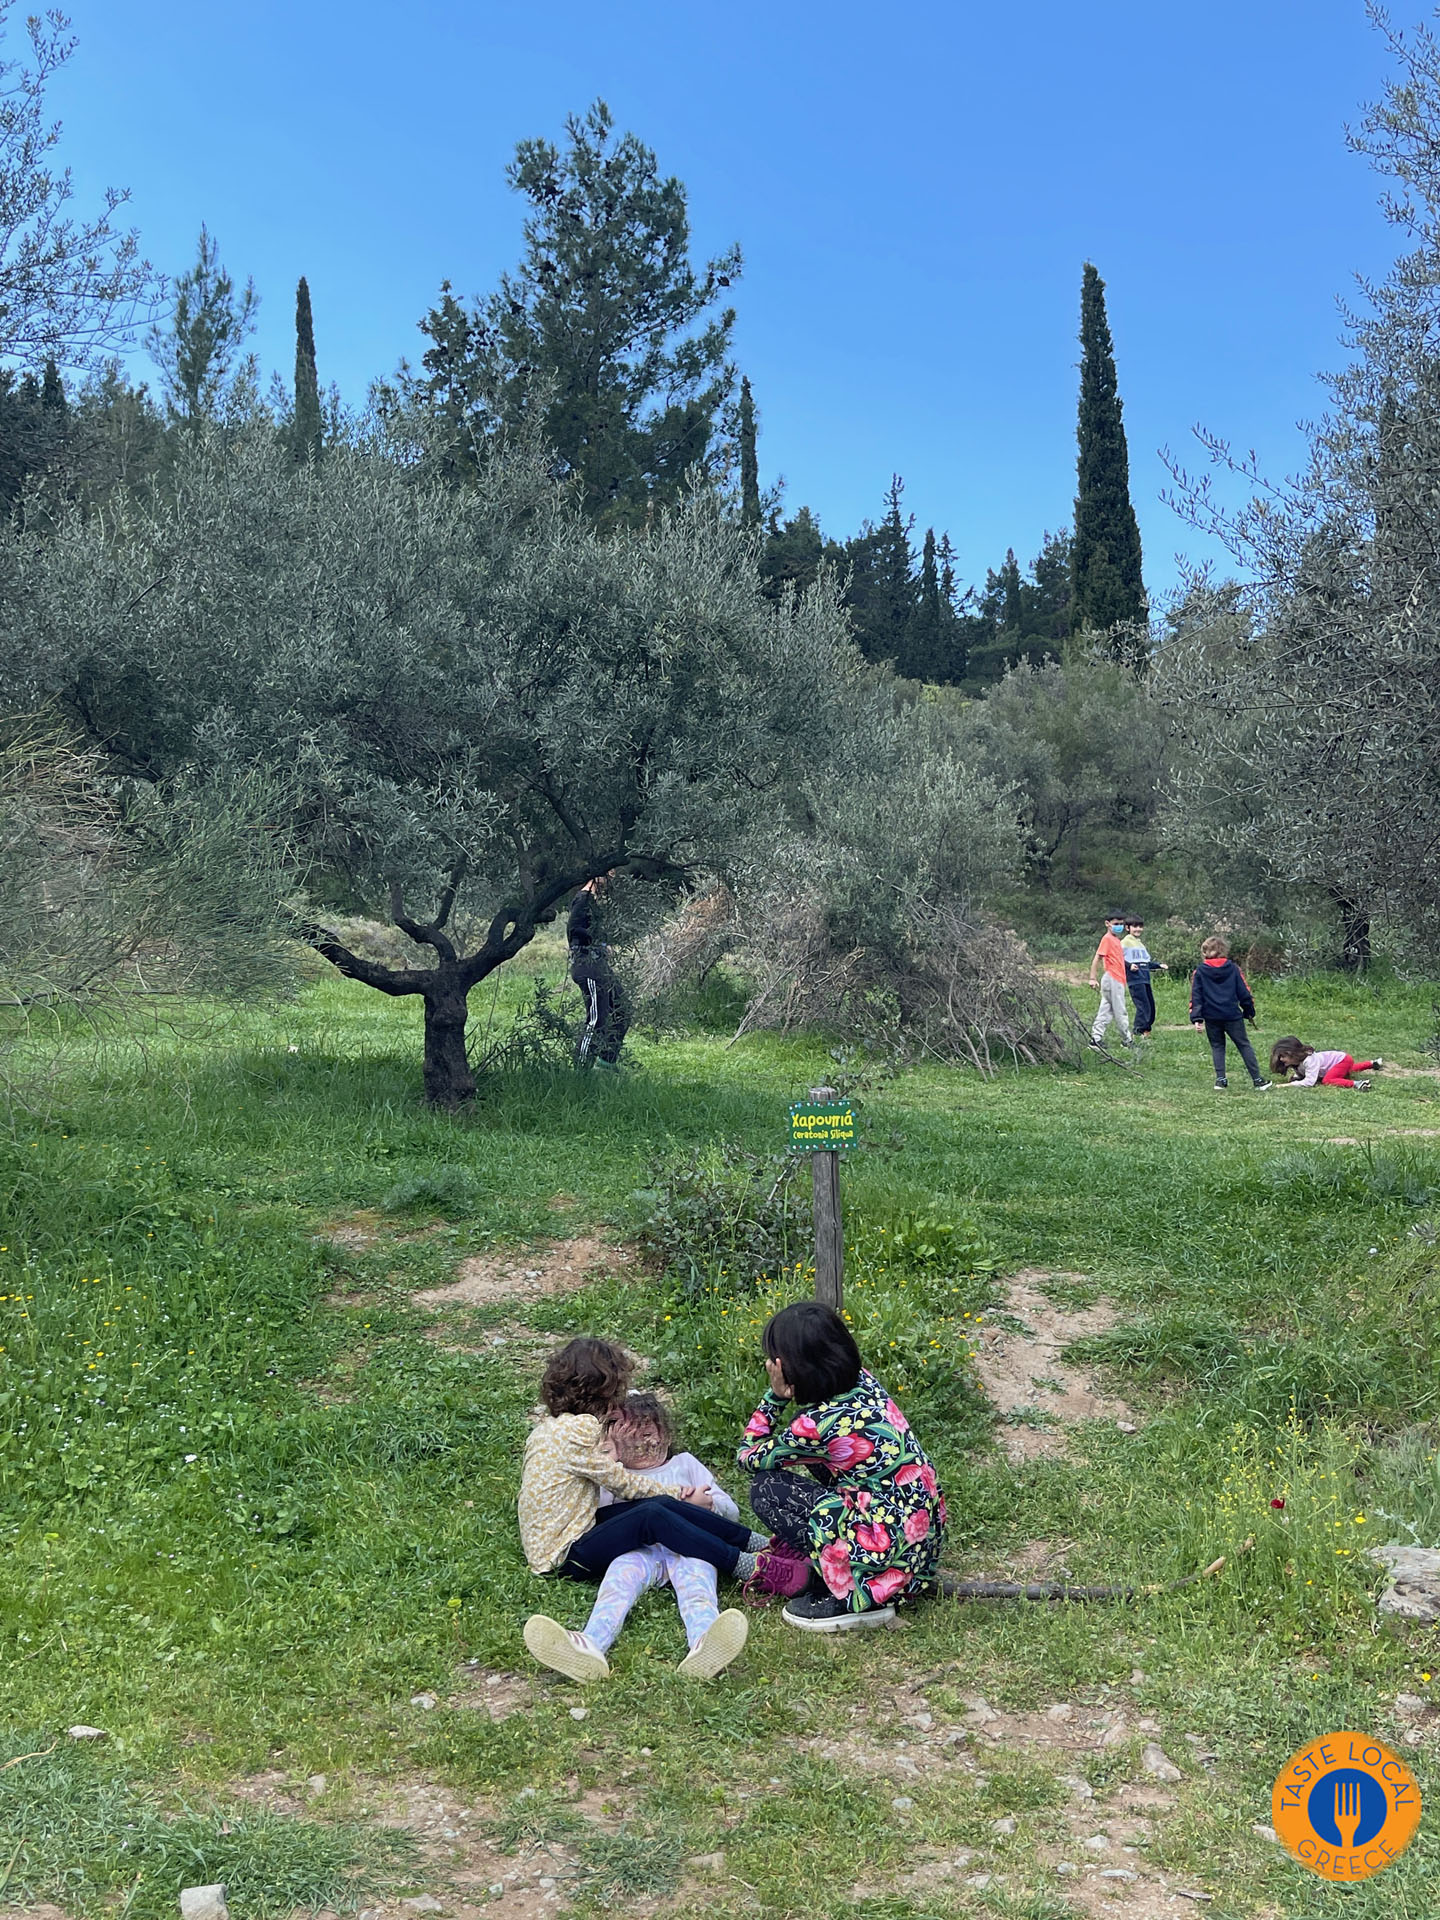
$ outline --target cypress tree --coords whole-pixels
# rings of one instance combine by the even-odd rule
[[[759,526],[761,518],[761,504],[759,484],[757,441],[757,418],[749,379],[745,376],[742,380],[739,404],[739,441],[741,516],[743,524],[750,527]]]
[[[67,400],[62,379],[57,365],[52,357],[45,362],[40,398],[41,406],[62,416],[68,411]]]
[[[943,651],[939,679],[958,685],[966,679],[968,670],[968,625],[957,605],[957,590],[954,547],[947,531],[940,540],[938,549]]]
[[[933,529],[927,529],[923,545],[919,589],[919,600],[911,620],[907,647],[900,668],[911,677],[936,683],[944,676],[942,612],[936,538]]]
[[[1001,624],[1004,630],[1017,636],[1021,633],[1023,625],[1023,608],[1020,572],[1013,547],[1007,550],[1005,562],[1001,571],[1002,601]]]
[[[293,438],[295,460],[302,463],[320,454],[323,431],[310,295],[306,278],[302,276],[298,282],[296,308],[295,410]]]
[[[1108,629],[1118,622],[1140,622],[1147,617],[1139,531],[1129,492],[1128,454],[1103,282],[1093,264],[1086,262],[1083,275],[1081,321],[1081,380],[1077,427],[1078,449],[1076,512],[1072,554],[1073,586],[1071,631]]]

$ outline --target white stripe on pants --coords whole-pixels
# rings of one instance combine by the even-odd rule
[[[1130,1042],[1131,1034],[1126,1008],[1124,982],[1106,973],[1100,983],[1100,1004],[1092,1029],[1092,1039],[1100,1041],[1112,1022],[1118,1024],[1123,1041]]]

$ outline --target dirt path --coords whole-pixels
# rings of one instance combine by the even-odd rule
[[[1118,1317],[1106,1302],[1071,1310],[1057,1305],[1041,1290],[1044,1282],[1073,1282],[1078,1276],[1026,1269],[1010,1278],[998,1315],[1020,1322],[1018,1330],[989,1320],[981,1329],[976,1373],[1000,1420],[997,1437],[1008,1458],[1015,1464],[1038,1458],[1062,1458],[1067,1450],[1066,1429],[1086,1420],[1101,1419],[1132,1432],[1139,1423],[1126,1402],[1099,1389],[1087,1370],[1065,1362],[1059,1355],[1073,1341],[1108,1330]]]

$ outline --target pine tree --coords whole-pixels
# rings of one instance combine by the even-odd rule
[[[852,571],[846,601],[852,612],[857,641],[867,658],[898,663],[906,658],[910,626],[917,604],[914,558],[909,537],[914,518],[902,513],[903,480],[896,474],[886,494],[886,513],[878,526],[866,525],[860,534],[846,543],[845,554]]]
[[[798,596],[815,583],[824,559],[843,566],[843,551],[835,543],[823,541],[819,524],[808,505],[803,507],[785,524],[772,523],[759,564],[762,591],[768,599],[778,603],[788,586]]]
[[[297,462],[303,463],[320,455],[323,429],[310,295],[307,279],[302,275],[297,285],[293,449]]]
[[[761,516],[757,442],[757,418],[749,378],[744,376],[741,383],[739,406],[739,449],[741,504],[742,523],[752,527],[760,525]]]
[[[232,376],[245,368],[237,359],[245,338],[253,331],[258,300],[251,280],[237,295],[235,283],[218,258],[218,244],[202,224],[194,266],[176,281],[176,300],[168,325],[154,325],[147,336],[147,347],[162,372],[167,406],[171,419],[195,428],[214,418],[231,387]]]
[[[1086,262],[1083,275],[1081,325],[1082,365],[1077,427],[1078,449],[1076,512],[1072,554],[1073,588],[1071,615],[1072,631],[1105,630],[1120,622],[1142,622],[1147,616],[1139,531],[1129,492],[1128,453],[1111,336],[1106,313],[1104,284],[1093,264]]]

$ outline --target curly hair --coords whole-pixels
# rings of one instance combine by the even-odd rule
[[[545,1369],[540,1388],[542,1400],[551,1415],[586,1414],[604,1417],[623,1403],[634,1371],[634,1360],[617,1344],[592,1337],[578,1337],[552,1355]]]

